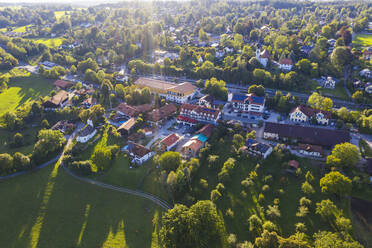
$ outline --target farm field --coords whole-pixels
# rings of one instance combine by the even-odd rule
[[[356,35],[353,41],[353,43],[364,47],[372,46],[372,34],[359,34],[357,35]]]
[[[37,172],[28,174],[1,182],[0,196],[7,199],[0,206],[0,220],[2,224],[0,228],[0,247],[108,247],[112,248],[121,247],[157,247],[157,236],[158,224],[162,211],[149,201],[121,193],[111,191],[77,181],[57,166],[49,166]]]
[[[67,14],[71,13],[70,12],[70,11],[59,11],[55,11],[54,14],[57,20],[58,21],[65,16],[66,16],[66,13],[67,12]],[[68,15],[67,16],[70,16]]]
[[[36,99],[40,96],[44,96],[48,94],[53,88],[53,80],[46,79],[39,76],[34,75],[30,75],[25,77],[16,77],[11,79],[8,85],[9,88],[0,93],[0,116],[8,111],[12,111],[23,104],[34,99]]]

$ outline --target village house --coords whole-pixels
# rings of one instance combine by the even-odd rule
[[[263,134],[264,139],[289,141],[322,146],[323,147],[329,149],[340,143],[350,142],[351,138],[349,132],[345,130],[339,130],[320,128],[311,127],[294,125],[274,123],[270,122],[265,122],[264,135]]]
[[[153,125],[157,125],[156,126],[160,125],[163,121],[167,119],[173,115],[177,112],[177,107],[173,104],[167,104],[157,109],[154,109],[146,115],[146,120]]]
[[[67,103],[69,99],[69,93],[63,90],[60,90],[58,93],[47,100],[42,104],[45,110],[55,110],[58,108],[63,108]]]
[[[135,118],[131,118],[125,122],[117,129],[121,134],[122,136],[125,135],[129,135],[131,131],[134,127],[136,123],[136,119]]]
[[[79,132],[77,137],[76,140],[81,143],[85,143],[89,141],[92,137],[94,137],[97,132],[98,131],[94,128],[93,123],[91,120],[88,120],[87,123],[87,125]]]
[[[256,51],[256,57],[261,64],[265,67],[267,66],[268,61],[270,57],[270,53],[265,49],[265,50],[261,52],[259,48],[257,48]]]
[[[304,144],[300,143],[298,146],[298,152],[306,156],[317,157],[322,157],[323,155],[323,150],[321,146],[316,145]]]
[[[182,157],[187,159],[196,156],[201,148],[204,146],[205,142],[209,139],[212,134],[214,126],[211,124],[205,124],[201,129],[196,132],[195,136],[194,136],[182,146],[181,151],[181,153]]]
[[[289,58],[283,58],[279,60],[279,68],[282,70],[288,71],[292,70],[293,65],[293,61]]]
[[[311,121],[313,118],[318,124],[327,125],[328,125],[331,117],[331,112],[329,111],[320,110],[305,106],[301,105],[292,110],[289,115],[291,121],[299,123],[303,123]]]
[[[192,84],[187,82],[178,84],[170,82],[153,79],[147,78],[138,78],[134,83],[137,87],[142,88],[148,87],[153,94],[157,94],[161,97],[166,99],[166,100],[181,104],[185,103],[193,98],[196,92],[196,86],[192,85]]]
[[[149,160],[155,153],[153,152],[149,149],[139,144],[133,142],[129,142],[127,146],[124,148],[132,159],[131,162],[140,165]]]
[[[53,85],[59,90],[63,89],[64,90],[71,88],[74,84],[73,82],[62,80],[56,80]]]
[[[245,145],[241,149],[241,151],[246,152],[254,156],[265,159],[272,153],[273,149],[271,146],[257,141],[257,140],[252,139],[248,139]]]
[[[198,105],[203,106],[210,108],[214,108],[217,109],[224,106],[227,103],[224,101],[219,100],[215,99],[212,95],[206,94],[208,95],[205,95],[198,100]]]
[[[259,97],[254,94],[240,94],[230,93],[228,96],[228,100],[232,105],[233,108],[235,112],[241,111],[247,113],[253,114],[260,115],[264,112],[265,101],[265,97]]]
[[[177,119],[178,123],[190,125],[194,125],[199,122],[204,123],[218,124],[217,123],[217,121],[221,118],[221,114],[220,110],[216,109],[209,108],[197,105],[187,104],[183,104],[180,109],[180,114]]]
[[[66,120],[63,120],[59,121],[50,129],[54,130],[58,130],[63,133],[68,133],[72,132],[75,128],[75,126],[73,122]]]
[[[366,69],[361,70],[359,74],[361,77],[364,77],[369,79],[372,78],[372,71],[366,68]]]
[[[336,84],[336,80],[331,77],[326,77],[322,76],[321,79],[318,80],[319,85],[323,87],[324,88],[334,89]]]
[[[175,133],[172,133],[163,139],[159,142],[160,148],[163,151],[169,151],[175,147],[175,146],[184,138]]]
[[[150,111],[151,110],[151,106],[149,104],[145,104],[136,106],[132,106],[124,103],[120,103],[115,109],[117,113],[118,114],[125,118],[129,119],[135,117],[137,117],[140,113],[144,114]]]

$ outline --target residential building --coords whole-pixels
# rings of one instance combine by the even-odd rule
[[[245,145],[240,149],[244,152],[246,152],[254,156],[259,157],[265,159],[272,153],[273,149],[271,146],[257,141],[257,140],[252,139],[248,139]]]
[[[136,119],[135,118],[131,118],[125,122],[117,129],[121,134],[122,135],[129,135],[131,131],[134,127],[136,123]]]
[[[265,67],[267,66],[268,61],[270,57],[270,56],[269,52],[265,49],[265,50],[261,52],[259,48],[257,48],[256,53],[256,57],[261,64]]]
[[[240,111],[252,114],[261,115],[264,111],[265,102],[265,98],[263,97],[259,97],[254,94],[240,94],[230,93],[228,96],[228,100],[232,105],[234,111]]]
[[[361,70],[359,74],[361,76],[366,78],[370,78],[368,79],[372,78],[372,71],[366,68],[366,69]]]
[[[282,70],[288,71],[292,70],[293,65],[293,61],[289,58],[283,58],[279,60],[279,68]]]
[[[118,114],[124,117],[130,119],[128,118],[137,117],[140,113],[144,114],[150,111],[151,110],[151,106],[149,104],[145,104],[136,106],[132,106],[124,103],[120,103],[115,109]]]
[[[183,104],[180,109],[180,115],[177,119],[177,122],[183,124],[194,125],[198,122],[205,123],[217,124],[217,121],[221,118],[221,114],[220,110],[216,109],[209,108],[197,105],[187,104]]]
[[[141,88],[148,87],[153,94],[157,94],[161,97],[166,99],[166,100],[181,104],[185,103],[193,98],[196,92],[196,87],[190,83],[186,82],[178,84],[170,82],[153,79],[147,78],[138,78],[134,83],[137,87]]]
[[[169,151],[177,145],[177,144],[184,138],[175,133],[172,133],[160,141],[159,146],[160,144],[160,149],[164,151]]]
[[[367,60],[371,60],[372,56],[372,47],[368,47],[370,48],[364,50],[363,55],[364,59]]]
[[[187,158],[195,157],[198,153],[201,148],[203,147],[203,143],[199,140],[194,138],[192,138],[183,145],[181,149],[181,153],[182,157]]]
[[[227,102],[215,99],[212,95],[207,94],[200,98],[198,102],[198,105],[203,106],[210,108],[214,108],[217,109],[221,106],[223,107],[226,103]]]
[[[75,129],[75,126],[73,122],[66,120],[63,120],[59,121],[50,129],[54,130],[58,130],[62,132],[63,133],[69,133]]]
[[[44,102],[43,105],[45,110],[54,110],[58,108],[63,108],[67,103],[69,99],[69,93],[63,90],[60,90],[57,94],[53,96],[49,99]]]
[[[318,124],[327,125],[328,125],[332,115],[330,111],[327,111],[315,109],[306,106],[300,105],[292,110],[289,115],[290,116],[290,120],[294,122],[301,123],[309,122],[311,119],[315,119]]]
[[[88,120],[87,125],[79,132],[77,137],[76,140],[81,143],[85,143],[89,141],[92,137],[94,137],[97,132],[98,131],[94,128],[93,123],[91,120]]]
[[[153,152],[149,149],[139,144],[133,142],[129,142],[125,149],[128,153],[131,158],[132,158],[131,162],[134,163],[141,165],[142,164],[150,159],[155,153]]]
[[[146,119],[148,119],[146,120],[152,124],[157,125],[158,125],[164,120],[169,118],[170,116],[174,115],[177,111],[177,107],[173,104],[167,104],[157,109],[153,109],[151,112],[147,113]]]
[[[298,146],[298,152],[306,156],[317,157],[322,157],[323,155],[323,150],[321,146],[316,145],[304,144],[300,143]]]
[[[298,142],[307,144],[318,145],[327,148],[331,148],[338,144],[346,142],[350,142],[351,138],[349,132],[345,130],[337,130],[331,129],[310,127],[304,126],[284,124],[275,123],[269,122],[265,122],[264,135],[263,134],[264,139],[289,141]]]
[[[74,84],[73,82],[62,80],[56,80],[53,85],[59,90],[60,89],[64,89],[64,90],[72,87]]]
[[[336,80],[331,77],[321,77],[320,81],[319,79],[318,81],[321,87],[322,86],[324,88],[334,89],[336,84]]]

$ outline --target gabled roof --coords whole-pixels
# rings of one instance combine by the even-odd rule
[[[303,126],[284,124],[275,123],[271,122],[266,122],[264,132],[267,133],[272,133],[277,134],[281,137],[291,138],[296,139],[303,143],[332,147],[337,144],[343,143],[345,142],[349,142],[351,138],[349,132],[345,130],[336,130],[323,128],[319,128]]]
[[[195,133],[198,134],[202,134],[206,137],[209,138],[211,135],[214,127],[215,126],[211,124],[207,124],[205,125]]]
[[[177,107],[173,104],[167,104],[157,109],[155,109],[148,113],[147,115],[147,119],[150,121],[156,122],[168,117],[177,111]]]
[[[61,80],[57,80],[54,82],[54,86],[65,89],[68,88],[72,87],[74,84],[73,82]]]
[[[209,108],[202,106],[190,104],[183,104],[181,107],[181,111],[186,111],[184,110],[190,111],[194,111],[198,114],[208,114],[214,116],[215,120],[217,118],[220,113],[220,110],[211,108]]]
[[[122,124],[118,129],[119,130],[124,130],[128,131],[134,126],[136,122],[135,118],[130,118],[130,119]]]
[[[246,103],[248,100],[249,104],[263,105],[265,101],[265,98],[263,97],[256,96],[256,95],[252,93],[243,95],[244,94],[235,94],[233,93],[231,98],[231,102],[239,102]]]
[[[188,92],[193,91],[196,89],[196,86],[192,85],[191,83],[185,82],[186,83],[182,83],[175,86],[169,89],[169,90],[173,90],[183,94]]]
[[[180,138],[179,134],[173,133],[169,135],[160,141],[160,143],[165,145],[165,146],[169,147],[178,142]]]
[[[301,142],[298,146],[300,150],[302,150],[310,152],[316,152],[323,153],[323,150],[321,146],[307,144],[303,144]]]
[[[326,111],[322,110],[314,109],[310,107],[302,105],[299,105],[290,112],[291,113],[296,112],[298,110],[305,114],[307,116],[311,118],[312,117],[317,117],[315,116],[319,113],[322,113],[324,116],[324,118],[329,119],[331,118],[332,114],[330,111]]]
[[[261,143],[256,140],[252,139],[248,139],[245,145],[246,145],[247,148],[257,151],[264,154],[265,153],[269,150],[271,146],[263,143]]]
[[[133,106],[136,110],[137,109],[138,112],[143,113],[148,112],[152,109],[151,105],[147,104],[141,104],[143,105]]]
[[[61,104],[69,98],[69,93],[63,90],[60,90],[59,92],[48,100],[45,102],[49,102],[57,106]]]
[[[149,149],[139,144],[133,142],[129,142],[128,145],[128,151],[136,156],[140,157],[141,158],[145,156],[146,155],[152,151]]]
[[[213,104],[214,100],[214,97],[212,95],[206,94],[208,95],[205,95],[198,100],[201,101],[205,101],[211,104]]]
[[[124,103],[122,103],[118,106],[117,106],[115,110],[118,111],[119,111],[125,115],[132,117],[136,116],[140,113],[139,112],[135,107],[128,105]]]
[[[140,87],[148,87],[154,89],[163,90],[165,91],[176,86],[176,84],[175,83],[159,80],[147,78],[140,77],[142,78],[138,78],[134,83],[136,85]]]
[[[203,146],[203,143],[197,139],[191,139],[185,143],[182,147],[183,148],[187,148],[191,149],[196,152],[197,151]]]

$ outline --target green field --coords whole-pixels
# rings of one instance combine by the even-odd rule
[[[16,152],[20,152],[27,155],[28,154],[32,152],[34,145],[34,144],[37,139],[37,135],[40,129],[35,127],[29,127],[25,129],[12,132],[6,130],[0,129],[0,153],[6,153],[13,154]],[[12,142],[14,134],[18,132],[23,135],[24,139],[24,144],[20,147],[9,147],[9,143]]]
[[[158,221],[162,211],[149,201],[121,193],[111,191],[77,181],[58,167],[50,166],[39,171],[1,182],[0,195],[4,200],[0,206],[0,247],[20,247],[45,248],[54,247],[58,248],[73,247],[107,247],[111,248],[122,247],[157,247],[157,239]]]
[[[372,46],[372,34],[360,34],[356,35],[353,41],[353,43],[361,46],[366,47]]]
[[[11,79],[8,85],[8,89],[0,93],[0,116],[8,111],[12,111],[24,103],[28,102],[41,96],[48,95],[53,88],[53,80],[46,79],[36,75],[30,75],[26,77],[16,77]]]
[[[345,100],[350,100],[349,96],[348,96],[346,91],[344,87],[343,86],[343,82],[342,80],[338,82],[337,82],[335,87],[334,89],[322,88],[318,91],[323,94],[321,95],[331,97],[336,97]]]
[[[61,46],[63,42],[63,38],[59,38],[60,37],[56,38],[41,38],[33,39],[34,42],[39,43],[45,44],[47,46],[53,48]]]

